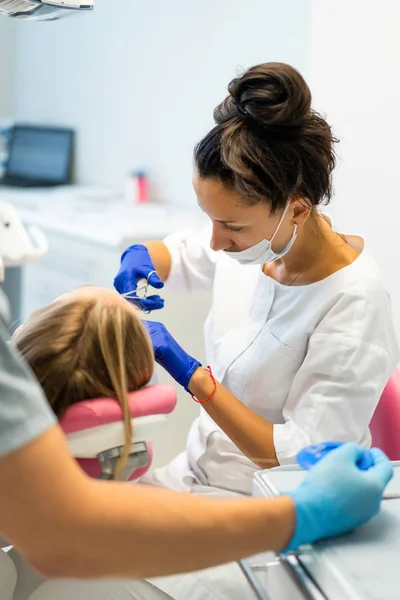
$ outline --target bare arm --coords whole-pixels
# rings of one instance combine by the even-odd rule
[[[210,400],[203,404],[203,408],[242,452],[256,464],[264,469],[279,466],[275,450],[273,433],[274,425],[253,411],[243,403],[223,385],[217,383],[216,391]],[[208,373],[203,368],[199,368],[194,372],[189,385],[190,391],[201,400],[207,397],[213,391],[213,384]]]
[[[171,268],[171,256],[169,251],[163,242],[159,241],[149,241],[144,244],[148,250],[156,271],[161,280],[165,282],[168,278]]]
[[[73,577],[122,577],[137,578],[164,575],[204,568],[268,550],[278,550],[286,546],[293,534],[295,523],[295,507],[291,498],[230,500],[208,499],[142,486],[92,480],[86,477],[70,456],[61,430],[55,426],[36,440],[0,461],[0,531],[10,542],[15,544],[30,563],[46,576]]]

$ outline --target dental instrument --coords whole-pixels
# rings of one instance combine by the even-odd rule
[[[153,274],[157,274],[155,270],[153,270],[148,273],[147,278],[143,278],[138,281],[136,288],[127,292],[121,293],[121,295],[123,298],[132,302],[140,309],[144,311],[148,315],[152,310],[146,310],[142,303],[144,300],[148,299],[148,289],[150,285],[150,279]]]

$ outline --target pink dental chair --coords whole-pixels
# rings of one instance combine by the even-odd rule
[[[124,446],[125,439],[122,412],[118,402],[113,399],[100,399],[84,401],[71,406],[60,423],[66,435],[70,451],[85,472],[92,477],[102,479],[113,479],[113,472]],[[176,390],[173,386],[156,384],[128,395],[132,417],[133,441],[127,463],[117,479],[125,481],[134,481],[141,477],[150,469],[152,460],[152,443],[160,433],[169,415],[176,406]],[[7,554],[3,552],[0,545],[0,600],[30,600],[53,599],[53,595],[49,588],[53,582],[44,582],[22,559],[13,547]]]
[[[400,371],[396,370],[389,381],[382,395],[371,422],[370,427],[372,438],[372,445],[378,447],[384,451],[391,460],[400,460]]]
[[[113,471],[124,445],[124,433],[122,412],[118,403],[112,399],[97,399],[81,402],[70,407],[67,413],[60,423],[66,435],[71,454],[75,457],[82,468],[91,477],[103,479],[113,479]],[[119,477],[120,480],[129,481],[135,480],[144,475],[151,466],[152,454],[151,442],[155,439],[165,423],[167,416],[176,406],[176,391],[172,386],[164,385],[154,385],[132,393],[129,397],[134,442],[126,465]]]

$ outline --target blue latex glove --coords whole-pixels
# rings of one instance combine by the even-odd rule
[[[120,269],[114,280],[114,286],[117,291],[122,294],[136,290],[138,281],[142,279],[148,279],[149,284],[156,289],[162,288],[164,284],[155,272],[148,276],[155,269],[147,249],[144,245],[132,245],[122,254]],[[152,295],[144,299],[138,299],[126,298],[144,310],[149,311],[160,309],[164,307],[164,300],[158,295]]]
[[[392,465],[384,453],[377,449],[370,450],[374,464],[367,470],[360,470],[357,464],[362,458],[365,451],[364,447],[348,443],[330,452],[308,472],[302,484],[297,489],[287,493],[293,498],[296,508],[296,527],[294,535],[286,550],[293,550],[301,545],[314,542],[319,539],[336,536],[350,531],[367,521],[378,513],[384,489],[393,475]]]
[[[186,353],[175,340],[162,323],[143,320],[142,322],[146,327],[151,339],[155,355],[156,362],[164,368],[174,379],[188,391],[189,382],[195,370],[202,365],[201,363]]]

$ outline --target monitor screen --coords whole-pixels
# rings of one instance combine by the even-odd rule
[[[70,182],[73,142],[74,132],[69,129],[59,129],[48,127],[15,126],[12,131],[7,165],[6,170],[8,176],[38,182],[47,182],[57,184],[65,184]]]

